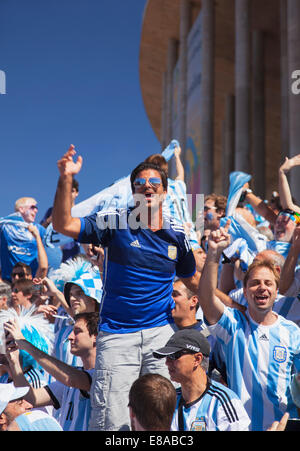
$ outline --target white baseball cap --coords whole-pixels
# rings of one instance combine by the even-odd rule
[[[23,387],[15,387],[13,383],[1,383],[0,386],[0,414],[3,412],[9,402],[19,399],[24,397],[29,390],[29,386]]]

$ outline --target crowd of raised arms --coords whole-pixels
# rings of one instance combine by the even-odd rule
[[[103,208],[103,204],[93,205],[83,214],[76,210],[79,187],[77,179],[84,161],[72,144],[58,162],[58,180],[54,203],[37,223],[38,199],[26,196],[15,201],[14,212],[0,218],[0,431],[281,431],[296,427],[300,407],[300,209],[290,190],[287,174],[300,164],[300,155],[285,160],[278,169],[278,178],[271,187],[272,195],[266,200],[256,193],[249,174],[235,172],[231,174],[229,192],[220,194],[211,193],[204,195],[204,207],[192,215],[189,209],[180,144],[176,143],[169,158],[175,159],[176,177],[169,178],[168,161],[163,154],[153,154],[136,166],[120,187],[123,201]]]

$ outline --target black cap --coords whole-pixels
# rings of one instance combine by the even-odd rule
[[[193,329],[184,329],[176,332],[169,340],[164,347],[157,350],[152,353],[155,358],[162,358],[179,351],[184,350],[188,350],[192,352],[201,352],[205,356],[209,356],[210,350],[210,345],[206,337],[199,330]]]

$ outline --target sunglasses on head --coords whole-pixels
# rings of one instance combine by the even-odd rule
[[[134,186],[136,187],[140,187],[145,185],[147,180],[151,186],[156,188],[160,186],[161,184],[161,179],[158,177],[150,177],[149,179],[141,178],[137,178],[133,183]]]
[[[166,356],[168,359],[172,360],[176,360],[180,358],[181,356],[190,354],[191,355],[196,353],[188,350],[182,350]]]

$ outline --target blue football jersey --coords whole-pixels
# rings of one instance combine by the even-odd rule
[[[81,219],[81,229],[78,241],[82,243],[101,244],[105,249],[105,253],[103,277],[103,296],[101,306],[101,330],[112,333],[122,333],[135,332],[143,329],[166,325],[168,322],[173,322],[171,313],[174,303],[172,298],[173,282],[175,275],[181,278],[192,276],[196,272],[194,256],[182,226],[170,218],[164,218],[164,225],[162,229],[154,232],[147,228],[140,228],[134,229],[129,227],[128,218],[132,210],[123,210],[98,213]]]
[[[6,280],[11,280],[11,272],[14,265],[19,261],[23,262],[31,267],[33,275],[34,276],[38,267],[38,260],[37,243],[31,232],[25,227],[18,224],[24,223],[23,218],[17,214],[15,215],[18,220],[15,225],[12,221],[5,223],[4,221],[0,227],[0,248],[1,264],[2,278]],[[33,224],[38,228],[42,240],[46,230],[39,224]]]

